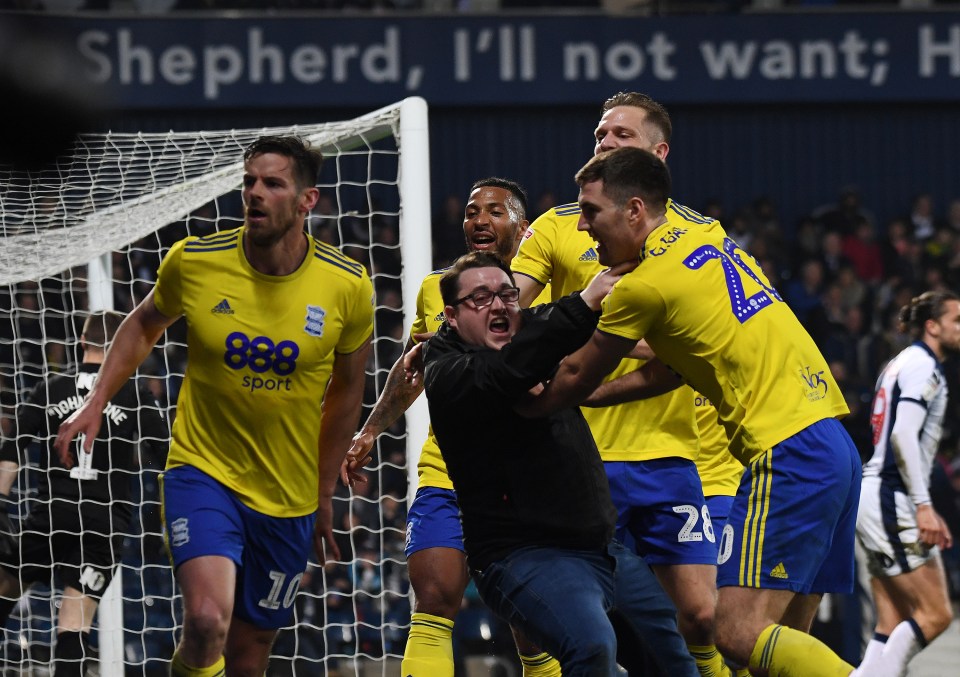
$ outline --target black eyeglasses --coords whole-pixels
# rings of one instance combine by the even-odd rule
[[[494,297],[499,297],[504,304],[516,303],[519,299],[520,291],[518,287],[507,287],[498,291],[482,290],[476,291],[457,300],[453,303],[454,307],[468,300],[472,301],[473,306],[477,309],[492,305]]]

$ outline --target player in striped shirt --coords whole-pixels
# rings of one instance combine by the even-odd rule
[[[929,291],[913,299],[900,310],[900,324],[916,340],[888,363],[877,380],[871,418],[875,451],[864,467],[856,534],[867,555],[877,616],[874,638],[869,643],[857,675],[903,675],[911,658],[950,625],[953,615],[939,549],[952,545],[950,530],[932,506],[929,490],[931,470],[942,435],[949,393],[942,363],[946,356],[960,351],[960,297],[948,291]]]

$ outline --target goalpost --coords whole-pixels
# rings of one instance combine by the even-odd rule
[[[205,235],[243,223],[239,192],[243,149],[262,134],[297,134],[322,148],[326,159],[319,183],[321,200],[307,221],[310,232],[368,266],[377,296],[373,357],[368,365],[362,419],[366,417],[404,343],[415,313],[418,284],[432,270],[427,109],[424,99],[415,96],[351,120],[299,126],[157,134],[87,134],[52,167],[30,173],[0,166],[0,429],[5,437],[17,435],[14,413],[34,385],[52,373],[74,369],[79,359],[78,336],[85,313],[103,308],[129,312],[153,286],[159,261],[174,241],[191,234]],[[368,473],[370,481],[351,492],[340,486],[335,501],[335,531],[345,560],[321,567],[311,561],[295,601],[295,622],[278,635],[268,675],[390,674],[389,661],[400,657],[409,622],[409,588],[403,551],[406,508],[416,486],[416,461],[429,424],[422,397],[378,442]],[[133,520],[125,533],[120,573],[101,603],[93,634],[101,675],[166,674],[181,620],[178,596],[162,544],[157,478],[164,461],[141,447],[139,471],[133,477]],[[59,592],[55,580],[26,592],[6,624],[0,647],[1,672],[10,667],[20,674],[42,673],[50,667]],[[167,331],[136,375],[172,420],[186,357],[182,319]],[[38,504],[35,487],[42,471],[37,466],[43,439],[28,446],[11,497],[18,506],[15,522]],[[51,419],[51,436],[60,420]]]

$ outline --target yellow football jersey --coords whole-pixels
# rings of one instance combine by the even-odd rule
[[[696,463],[705,496],[735,496],[745,467],[729,452],[726,430],[719,420],[717,409],[708,399],[699,393],[695,393],[696,417],[700,440],[700,454]]]
[[[694,412],[694,392],[689,388],[680,388],[654,398],[607,407],[582,409],[604,461],[642,461],[660,458],[677,457],[695,461],[698,456],[699,443]],[[590,235],[576,229],[581,215],[577,202],[556,207],[537,218],[528,230],[511,267],[516,274],[525,274],[543,284],[551,282],[554,299],[584,288],[603,267],[599,263],[594,241]],[[704,227],[715,227],[722,232],[717,222],[672,201],[669,205],[668,216],[672,223],[682,224],[694,219]],[[639,368],[644,361],[626,358],[605,380],[611,380]]]
[[[656,354],[697,390],[714,403],[727,430],[730,452],[746,465],[762,453],[820,419],[848,414],[847,407],[826,363],[812,339],[767,280],[756,261],[720,230],[705,229],[671,219],[647,236],[639,266],[622,278],[603,302],[603,312],[598,329],[630,340],[645,338]]]
[[[227,486],[245,505],[265,514],[280,517],[303,516],[316,510],[318,502],[318,447],[322,399],[332,371],[335,353],[353,353],[370,337],[373,326],[373,288],[365,268],[333,247],[309,238],[308,256],[294,273],[284,276],[267,276],[253,269],[242,252],[242,227],[202,238],[190,237],[175,244],[161,262],[154,298],[159,311],[169,317],[186,316],[188,363],[179,396],[167,468],[190,464]]]
[[[418,292],[416,314],[411,329],[411,335],[436,332],[444,320],[444,304],[440,293],[439,282],[446,269],[433,272],[424,279]],[[453,490],[453,486],[447,474],[447,470],[431,426],[426,440],[422,448],[418,464],[418,488],[427,486]],[[550,301],[550,290],[549,285],[537,298],[533,305]]]

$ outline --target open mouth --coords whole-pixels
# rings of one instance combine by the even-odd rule
[[[503,333],[507,333],[509,329],[509,321],[505,318],[496,318],[491,321],[489,325],[490,332],[499,334]]]
[[[248,220],[256,222],[263,221],[267,217],[266,213],[259,209],[253,208],[247,208],[247,216]]]
[[[482,250],[492,248],[496,243],[496,238],[493,234],[485,233],[476,233],[472,239],[472,243],[475,249]]]

